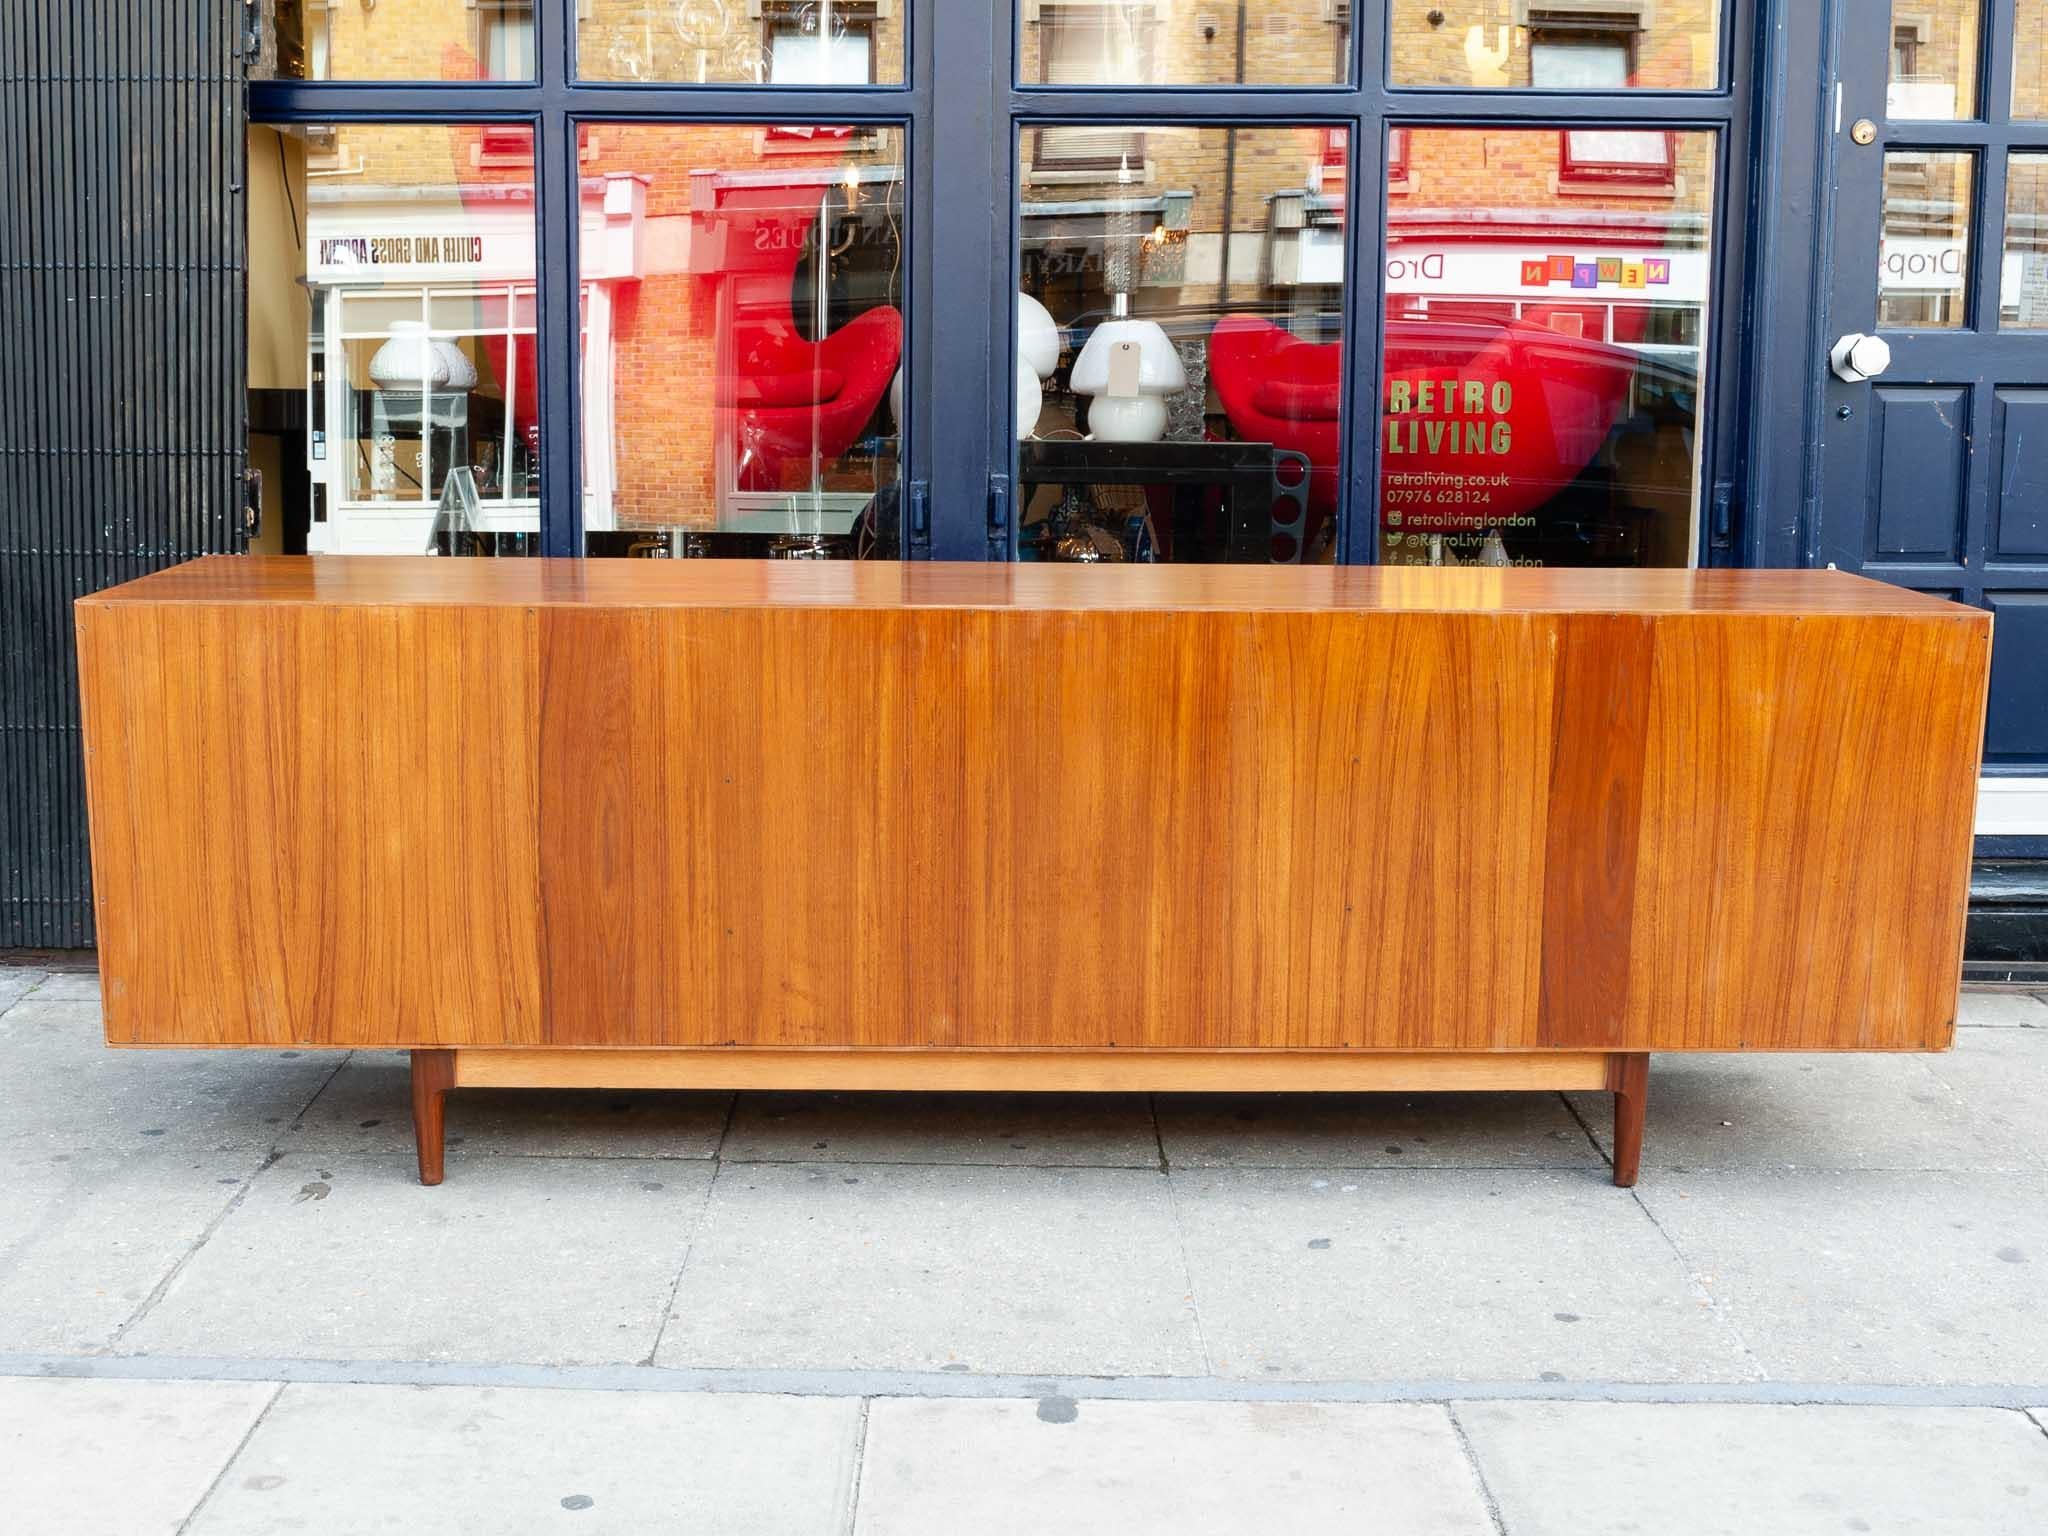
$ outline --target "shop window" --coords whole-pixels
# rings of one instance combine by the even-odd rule
[[[1397,203],[1389,212],[1380,414],[1380,559],[1387,564],[1478,565],[1684,566],[1696,558],[1703,347],[1711,285],[1712,210],[1707,201],[1715,137],[1699,131],[1657,135],[1671,144],[1670,196],[1583,213],[1540,169],[1559,128],[1415,129],[1410,156],[1433,188],[1424,208]]]
[[[1081,196],[1025,178],[1021,186],[1016,427],[1018,439],[1017,547],[1021,559],[1050,561],[1325,562],[1335,559],[1346,420],[1342,347],[1347,216],[1341,171],[1350,151],[1346,130],[1311,126],[1257,128],[1133,125],[1106,130],[1146,144],[1154,176]]]
[[[2001,292],[2001,324],[2009,328],[2048,330],[2048,154],[2015,154],[2010,157],[2007,168],[2007,199]]]
[[[251,455],[266,466],[265,497],[276,487],[278,547],[290,552],[514,554],[530,552],[539,537],[540,452],[532,135],[530,127],[347,123],[300,134],[264,127],[250,129],[249,319]],[[327,143],[349,174],[322,172],[310,145]],[[488,136],[508,163],[480,169],[474,146]]]
[[[582,379],[585,547],[593,555],[832,558],[894,554],[901,546],[900,450],[904,355],[905,212],[900,128],[610,122],[582,125],[586,192],[581,276],[589,310]],[[804,156],[783,153],[790,144],[808,144]]]

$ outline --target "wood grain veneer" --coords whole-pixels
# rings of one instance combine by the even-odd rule
[[[114,1043],[372,1046],[1511,1051],[1941,1048],[1952,1032],[1989,649],[1986,614],[1834,572],[1627,572],[210,558],[79,601],[77,613],[106,1024]]]

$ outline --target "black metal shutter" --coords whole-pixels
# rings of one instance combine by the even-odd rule
[[[0,5],[0,947],[83,947],[93,943],[71,599],[199,553],[240,549],[243,436],[243,98],[240,0],[41,0]]]

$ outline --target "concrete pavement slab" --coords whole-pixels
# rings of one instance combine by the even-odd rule
[[[2008,1410],[1821,1406],[1546,1403],[1463,1404],[1455,1410],[1510,1536],[1838,1536],[2036,1536],[2048,1527],[2048,1441],[2020,1413]]]
[[[0,967],[0,1016],[16,1002],[37,988],[46,978],[47,973],[39,969],[20,967]]]
[[[2048,1001],[2037,993],[2021,991],[1965,991],[1959,1000],[1958,1023],[1965,1026],[2048,1028]]]
[[[47,971],[35,992],[37,1001],[76,1000],[87,1000],[97,1003],[102,995],[99,975],[95,970]]]
[[[1247,1170],[1178,1173],[1173,1183],[1202,1327],[1217,1375],[1303,1379],[1721,1381],[1756,1374],[1733,1328],[1714,1311],[1637,1202],[1596,1174],[1513,1170],[1328,1173]]]
[[[1143,1095],[961,1094],[885,1093],[748,1094],[740,1095],[724,1155],[730,1161],[900,1163],[1158,1167],[1160,1156],[1150,1105]]]
[[[908,1369],[1107,1374],[1196,1374],[1204,1369],[1165,1177],[1154,1170],[734,1164],[720,1170],[656,1359],[662,1365]]]
[[[141,1156],[98,1153],[12,1157],[0,1182],[0,1350],[81,1352],[105,1347],[230,1202],[256,1167],[257,1153]]]
[[[111,1050],[102,1039],[97,1003],[81,1001],[42,1002],[38,992],[0,1018],[0,1066],[7,1088],[0,1096],[0,1154],[72,1151],[200,1151],[220,1149],[270,1149],[340,1063],[339,1053],[261,1050]]]
[[[1765,1053],[1748,1056],[1659,1054],[1652,1061],[1643,1164],[1652,1169],[1782,1168],[2025,1169],[2040,1166],[2025,1138],[1982,1125],[1974,1110],[1934,1073],[1935,1056]],[[1612,1117],[1610,1096],[1591,1092],[1571,1096],[1604,1150],[1612,1151]],[[1980,1057],[2002,1038],[2034,1039],[2021,1031],[1969,1031],[1962,1051]],[[2039,1038],[2048,1061],[2048,1033]]]
[[[1721,1171],[1646,1179],[1637,1193],[1774,1379],[1820,1382],[2048,1383],[2048,1329],[2041,1326],[2043,1277],[2048,1271],[2048,1177],[2038,1173],[1778,1172]]]
[[[279,1388],[269,1383],[142,1382],[0,1378],[0,1527],[17,1536],[175,1536]]]
[[[2048,1029],[1960,1031],[1955,1050],[1925,1059],[1930,1073],[1949,1090],[1986,1153],[2048,1170]]]
[[[1596,1166],[1602,1160],[1559,1094],[1550,1093],[1500,1093],[1496,1094],[1426,1094],[1160,1095],[1155,1102],[1162,1141],[1171,1167],[1485,1167]]]
[[[1488,1536],[1494,1530],[1473,1474],[1444,1411],[1434,1406],[1394,1405],[971,1401],[896,1399],[873,1403],[862,1467],[857,1536],[1039,1536],[1048,1531],[1115,1532],[1122,1536],[1205,1536],[1209,1533],[1367,1532],[1403,1536]]]
[[[829,1536],[847,1527],[861,1424],[858,1399],[484,1388],[480,1387],[288,1386],[190,1527],[190,1536],[269,1536],[282,1531],[318,1531],[324,1536],[477,1536],[481,1533],[569,1532],[589,1536],[695,1531],[727,1536]]]
[[[444,1186],[421,1187],[409,1160],[292,1154],[271,1165],[123,1342],[133,1352],[206,1356],[596,1363],[637,1362],[649,1354],[713,1172],[707,1163],[507,1158],[452,1160]]]
[[[447,1100],[447,1137],[451,1161],[481,1155],[703,1159],[716,1154],[732,1103],[730,1093],[666,1092],[662,1093],[460,1090]],[[286,1150],[397,1156],[412,1149],[408,1055],[401,1052],[357,1052],[316,1099],[285,1144]]]

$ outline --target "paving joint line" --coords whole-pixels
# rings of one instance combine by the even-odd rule
[[[278,1135],[259,1164],[244,1177],[233,1194],[144,1297],[132,1314],[109,1336],[106,1348],[112,1352],[146,1317],[217,1231],[245,1202],[261,1175],[284,1157],[280,1149],[283,1140],[302,1125],[307,1114],[341,1072],[355,1052],[344,1051],[332,1069]]]
[[[231,1470],[286,1389],[286,1383],[280,1382],[265,1401],[233,1448],[222,1462],[220,1467],[200,1497],[177,1526],[175,1536],[186,1536],[205,1509],[213,1499]]]
[[[640,1364],[644,1368],[653,1368],[669,1322],[674,1317],[680,1291],[697,1238],[704,1226],[715,1185],[724,1170],[723,1162],[714,1158],[702,1198],[690,1226],[678,1267],[657,1322],[657,1328],[648,1352]]]
[[[1102,1376],[851,1368],[662,1366],[625,1363],[575,1365],[126,1354],[51,1354],[0,1352],[0,1378],[275,1382],[306,1385],[455,1386],[854,1398],[1072,1399],[1163,1402],[1298,1403],[1450,1403],[1504,1401],[1924,1408],[1969,1407],[2048,1411],[2048,1382],[1987,1383],[1809,1382],[1766,1380],[1639,1382],[1616,1380],[1257,1379],[1211,1376]]]
[[[1472,1474],[1495,1536],[1507,1536],[1507,1528],[1500,1504],[1486,1476],[1483,1465],[1455,1403],[1445,1403],[1444,1409],[1456,1441]]]
[[[859,1402],[851,1485],[846,1528],[847,1536],[855,1536],[858,1530],[860,1501],[863,1489],[866,1454],[870,1429],[872,1400],[864,1397]]]

